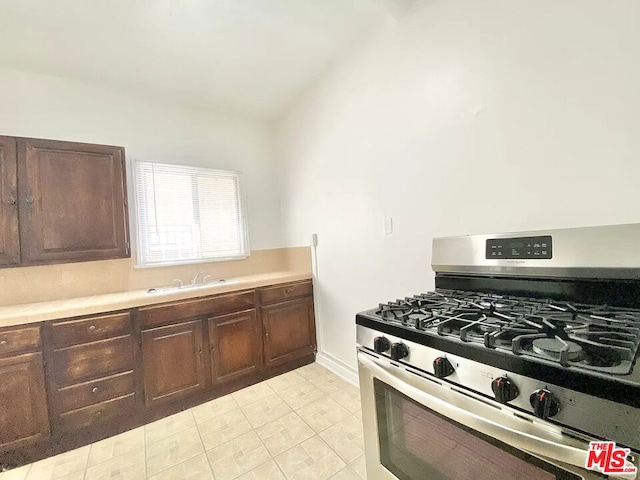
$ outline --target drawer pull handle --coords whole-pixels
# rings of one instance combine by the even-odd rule
[[[1,340],[0,342],[0,346],[4,346],[7,345],[8,341],[6,340]]]
[[[88,327],[89,331],[92,331],[96,329],[96,326],[94,325],[92,325]]]
[[[97,386],[94,386],[91,391],[91,392],[95,394],[96,393],[100,390],[99,389]]]

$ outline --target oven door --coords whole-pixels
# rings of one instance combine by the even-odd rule
[[[496,402],[463,390],[405,366],[360,350],[358,356],[367,474],[368,480],[400,479],[405,480],[427,479],[432,480],[552,480],[595,479],[604,477],[584,468],[589,440],[569,436],[558,427],[525,414],[521,414]]]

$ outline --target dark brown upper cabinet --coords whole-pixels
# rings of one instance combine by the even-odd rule
[[[17,192],[17,174],[16,141],[14,138],[4,137],[0,137],[0,265],[16,265],[20,263],[20,253],[18,219]]]
[[[2,234],[0,238],[0,265],[30,265],[120,258],[130,256],[126,192],[124,148],[120,147],[34,139],[0,137],[0,151],[2,155]]]

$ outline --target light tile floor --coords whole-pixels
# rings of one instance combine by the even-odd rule
[[[136,429],[75,450],[0,474],[0,480],[297,480],[357,480],[366,478],[359,391],[318,364],[314,363]]]

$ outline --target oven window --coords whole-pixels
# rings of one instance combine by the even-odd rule
[[[374,380],[381,464],[400,480],[514,480],[560,480],[581,479],[577,475],[563,470],[440,415],[413,400],[377,379]]]

